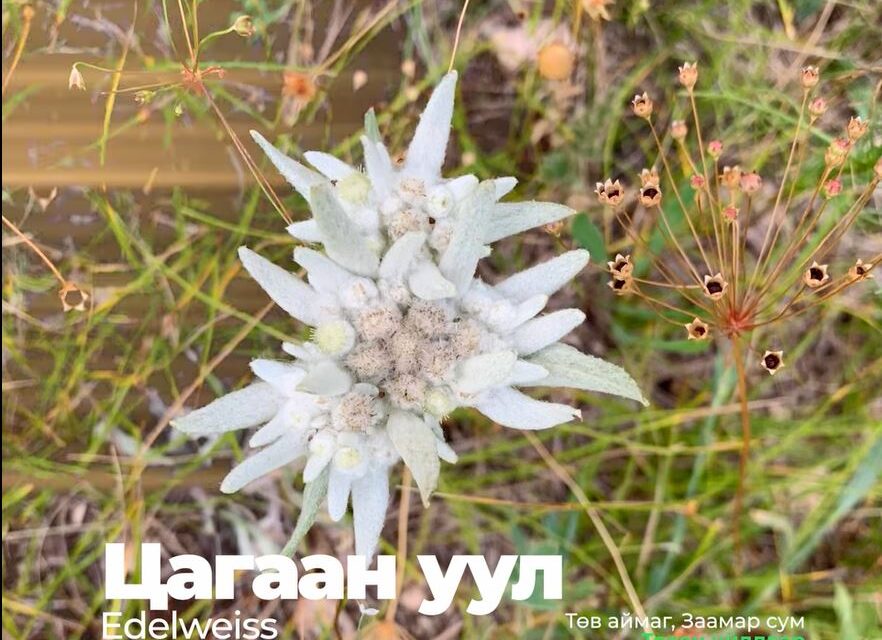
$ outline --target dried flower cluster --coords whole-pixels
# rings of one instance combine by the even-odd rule
[[[516,184],[512,177],[479,182],[472,174],[446,180],[440,175],[448,141],[457,74],[451,72],[441,82],[427,104],[403,163],[395,163],[376,134],[376,122],[369,113],[363,138],[365,172],[322,152],[305,154],[318,173],[283,154],[257,133],[253,135],[275,166],[309,204],[313,217],[287,228],[297,240],[322,245],[323,251],[298,246],[293,259],[308,273],[308,283],[243,247],[239,255],[247,271],[288,315],[313,328],[309,342],[282,346],[296,361],[254,360],[251,367],[259,380],[175,421],[176,427],[193,435],[209,435],[261,425],[249,444],[262,449],[229,472],[221,487],[227,493],[301,457],[306,459],[303,474],[307,487],[301,519],[313,517],[318,502],[327,494],[328,511],[334,520],[343,517],[351,495],[357,554],[373,555],[380,535],[389,498],[388,478],[391,466],[403,458],[426,501],[437,485],[441,459],[454,463],[457,457],[445,441],[440,421],[457,407],[473,407],[501,425],[522,429],[544,429],[580,416],[571,406],[533,399],[515,387],[568,387],[605,392],[642,401],[636,385],[622,369],[557,342],[585,319],[581,311],[569,308],[540,316],[549,296],[572,279],[588,263],[587,251],[572,251],[491,286],[474,276],[478,261],[490,253],[490,242],[568,217],[573,210],[557,204],[537,202],[498,203]]]
[[[732,338],[786,320],[842,292],[848,287],[872,276],[872,269],[882,260],[882,254],[851,258],[852,268],[832,268],[828,257],[865,206],[882,177],[882,159],[864,185],[846,190],[843,184],[845,166],[852,151],[868,131],[867,121],[853,116],[839,135],[820,153],[822,169],[808,180],[815,186],[807,193],[795,187],[808,175],[811,129],[826,110],[826,100],[813,94],[821,76],[815,66],[801,70],[802,104],[783,174],[771,189],[760,174],[722,161],[726,149],[723,140],[705,140],[697,110],[694,89],[700,77],[697,63],[685,63],[679,68],[678,81],[687,94],[691,125],[682,120],[671,121],[669,132],[674,151],[668,152],[654,122],[655,105],[647,92],[633,97],[632,113],[646,121],[658,151],[660,166],[643,170],[639,176],[640,188],[628,195],[620,180],[607,179],[595,188],[599,202],[612,209],[631,240],[635,255],[619,255],[609,264],[610,286],[618,295],[636,295],[657,309],[664,319],[684,326],[690,340],[705,340],[716,334]],[[772,375],[783,366],[783,352],[768,350],[756,361]],[[659,227],[667,250],[659,251],[650,247],[649,234]]]

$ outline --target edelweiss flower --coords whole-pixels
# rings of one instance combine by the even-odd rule
[[[539,316],[551,295],[574,277],[588,262],[587,251],[572,251],[490,286],[474,276],[478,261],[490,253],[490,242],[571,216],[569,207],[543,202],[498,203],[516,184],[512,177],[481,182],[471,175],[446,180],[440,175],[450,131],[456,73],[446,75],[428,102],[402,166],[396,166],[380,140],[363,135],[365,173],[323,152],[304,154],[319,174],[286,156],[255,132],[254,137],[280,171],[309,204],[314,218],[288,227],[294,238],[323,245],[324,253],[303,246],[294,250],[294,260],[307,271],[307,283],[244,247],[238,252],[245,268],[281,308],[314,331],[308,343],[282,345],[295,362],[254,360],[251,367],[260,381],[174,421],[177,428],[194,435],[208,435],[262,425],[249,442],[260,451],[229,472],[220,489],[232,493],[258,477],[305,457],[304,480],[307,484],[301,521],[308,527],[320,500],[327,494],[328,512],[335,521],[343,517],[351,495],[357,554],[374,554],[389,502],[388,471],[401,458],[409,467],[426,503],[437,484],[441,460],[456,462],[456,455],[445,442],[440,420],[457,407],[473,407],[501,425],[523,429],[543,429],[578,418],[579,411],[567,405],[533,399],[515,387],[568,387],[609,393],[644,401],[635,383],[622,369],[557,342],[585,319],[581,311],[570,308]],[[367,130],[376,130],[369,113]]]

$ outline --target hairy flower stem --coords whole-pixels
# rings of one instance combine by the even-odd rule
[[[733,534],[736,563],[736,568],[740,566],[741,535],[740,531],[744,497],[746,489],[746,474],[751,442],[751,426],[748,402],[748,391],[744,352],[745,346],[741,338],[733,336],[731,346],[737,374],[737,387],[740,409],[742,440],[739,462],[738,484],[734,501],[733,526]]]
[[[398,515],[397,538],[398,536],[396,567],[396,597],[390,603],[385,614],[385,622],[394,623],[398,603],[403,584],[407,551],[407,539],[412,480],[412,475],[409,467],[404,466],[402,473],[399,510]]]

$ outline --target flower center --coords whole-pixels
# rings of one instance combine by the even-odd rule
[[[439,388],[446,385],[449,372],[458,361],[477,353],[481,334],[477,324],[450,317],[450,313],[439,304],[420,301],[393,320],[384,315],[382,322],[384,331],[377,331],[372,322],[376,309],[370,309],[363,313],[357,325],[363,341],[346,356],[345,364],[362,381],[377,385],[390,403],[398,408],[412,410],[429,410],[444,404],[438,396]]]

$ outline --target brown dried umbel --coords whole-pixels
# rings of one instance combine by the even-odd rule
[[[655,147],[653,158],[660,168],[641,172],[637,192],[610,180],[597,184],[599,201],[611,209],[627,235],[625,242],[641,266],[624,271],[619,255],[609,266],[611,289],[649,304],[662,320],[677,326],[691,341],[715,338],[730,349],[737,370],[742,432],[739,488],[735,502],[736,543],[750,439],[750,414],[748,408],[748,365],[774,376],[784,367],[784,349],[763,346],[769,332],[798,315],[817,307],[847,289],[872,277],[872,269],[882,261],[882,254],[848,258],[850,267],[837,262],[832,253],[861,212],[882,178],[882,159],[876,161],[872,171],[863,173],[849,161],[857,145],[864,143],[868,123],[856,117],[840,124],[840,133],[825,147],[814,146],[812,129],[827,110],[826,100],[812,95],[821,78],[817,67],[805,67],[795,79],[802,97],[788,153],[781,159],[782,171],[779,176],[762,176],[751,168],[750,157],[735,158],[722,140],[705,138],[696,104],[697,64],[685,64],[679,68],[678,81],[685,90],[689,119],[673,121],[667,128],[656,127],[660,107],[646,93],[636,95],[631,104],[632,114],[645,121]],[[659,131],[668,131],[669,141],[662,141]],[[618,203],[608,196],[613,184]],[[777,340],[794,339],[786,331]]]
[[[802,86],[802,102],[782,177],[771,182],[778,187],[772,192],[758,171],[742,169],[736,162],[721,163],[725,143],[715,139],[705,144],[693,89],[698,80],[698,65],[689,62],[679,68],[678,80],[686,90],[692,122],[674,121],[669,129],[671,145],[664,144],[654,123],[656,107],[646,92],[632,100],[633,114],[646,121],[659,156],[660,168],[645,169],[638,175],[640,187],[629,199],[621,182],[608,179],[596,186],[599,202],[612,209],[633,243],[632,253],[649,257],[653,273],[625,273],[610,262],[611,287],[617,294],[630,293],[655,307],[662,318],[682,327],[684,321],[695,318],[709,327],[714,335],[735,340],[768,329],[821,304],[866,277],[882,259],[882,254],[864,257],[851,268],[828,263],[826,259],[861,212],[880,179],[878,170],[865,177],[863,187],[843,185],[848,158],[867,130],[867,123],[857,116],[842,125],[841,134],[824,149],[811,150],[810,124],[823,113],[812,93],[820,78],[817,67],[805,67],[797,79]],[[664,251],[650,250],[648,233],[658,226],[666,243]],[[811,155],[822,158],[822,169],[809,176],[804,168]],[[833,199],[849,198],[840,214],[827,204]],[[682,222],[678,227],[671,218],[671,209],[678,209]],[[809,181],[814,185],[808,192],[797,186]],[[689,176],[690,192],[682,184],[682,175]],[[749,236],[750,226],[760,227]]]

